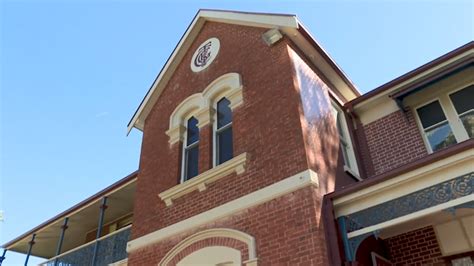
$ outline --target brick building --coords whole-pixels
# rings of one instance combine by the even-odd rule
[[[46,258],[44,265],[340,265],[471,265],[474,252],[474,42],[469,43],[363,95],[355,87],[295,16],[206,10],[200,10],[196,16],[130,121],[129,130],[135,128],[143,132],[139,169],[127,177],[4,245],[4,249]]]

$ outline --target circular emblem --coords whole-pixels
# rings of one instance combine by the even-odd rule
[[[191,62],[191,67],[192,71],[197,72],[201,71],[208,67],[216,57],[219,51],[220,45],[220,41],[214,37],[207,40],[200,45],[193,55]]]

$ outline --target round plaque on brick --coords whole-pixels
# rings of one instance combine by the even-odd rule
[[[207,40],[200,45],[193,55],[191,62],[191,68],[193,72],[199,72],[207,68],[213,61],[217,56],[220,46],[220,41],[214,37]]]

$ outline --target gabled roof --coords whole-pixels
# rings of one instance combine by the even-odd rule
[[[128,124],[128,134],[134,127],[143,131],[144,122],[152,107],[158,99],[162,91],[166,86],[172,75],[203,26],[206,21],[272,29],[277,28],[297,45],[299,49],[305,53],[307,57],[329,80],[344,97],[351,100],[360,95],[360,93],[349,79],[299,21],[295,15],[241,12],[214,10],[207,10],[201,9],[196,15],[153,83]]]

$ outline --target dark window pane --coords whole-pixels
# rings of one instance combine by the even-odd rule
[[[199,146],[197,145],[191,148],[186,150],[186,169],[185,180],[188,180],[198,175],[198,166]]]
[[[456,140],[454,135],[448,122],[446,122],[427,131],[426,134],[427,137],[431,147],[433,151],[435,151],[449,146],[456,143]]]
[[[198,121],[196,118],[192,117],[188,120],[187,125],[187,144],[185,145],[189,145],[199,140],[199,128],[197,127]]]
[[[217,104],[217,128],[221,128],[221,127],[226,125],[231,122],[232,122],[232,112],[229,106],[230,102],[230,101],[225,98],[222,98]]]
[[[426,128],[433,125],[443,121],[447,119],[446,118],[441,107],[439,101],[435,101],[418,109],[417,111],[424,129],[425,128]]]
[[[474,85],[468,87],[454,93],[450,95],[450,97],[456,110],[458,114],[461,114],[469,110],[474,109]]]
[[[233,157],[233,153],[232,132],[232,127],[229,127],[222,131],[217,134],[218,156],[218,164],[224,163],[225,162],[229,160]]]

